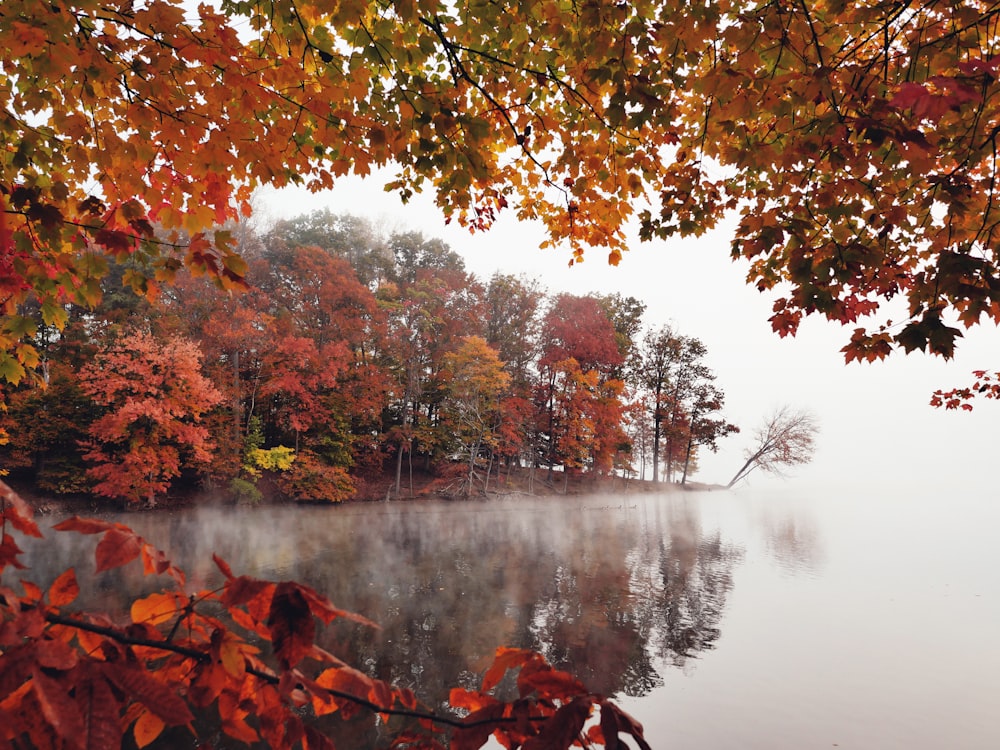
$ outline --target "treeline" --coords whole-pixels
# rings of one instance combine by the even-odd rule
[[[178,480],[203,482],[250,501],[261,497],[257,481],[266,471],[282,494],[300,500],[341,501],[364,489],[365,483],[393,471],[393,495],[405,494],[414,467],[438,473],[454,494],[481,493],[512,467],[529,467],[551,481],[553,470],[686,481],[702,448],[716,449],[718,439],[737,429],[720,417],[724,396],[705,360],[705,345],[666,326],[645,327],[643,302],[618,295],[549,295],[537,280],[499,274],[484,282],[467,271],[461,258],[440,241],[407,231],[384,236],[367,220],[322,211],[278,223],[265,232],[239,231],[249,290],[232,294],[185,270],[155,295],[135,295],[142,257],[111,268],[96,309],[23,307],[35,324],[22,332],[40,352],[36,378],[7,390],[0,422],[10,439],[0,450],[5,467],[46,494],[95,494],[152,504]]]

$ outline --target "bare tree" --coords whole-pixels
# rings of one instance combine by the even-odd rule
[[[808,463],[812,458],[815,446],[815,438],[819,431],[815,416],[808,411],[791,409],[788,405],[779,408],[768,417],[762,426],[755,431],[756,441],[745,453],[746,461],[727,486],[731,487],[748,476],[755,469],[781,475],[785,467]]]

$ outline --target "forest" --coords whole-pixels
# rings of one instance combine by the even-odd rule
[[[502,275],[483,281],[466,271],[461,257],[440,241],[407,231],[384,233],[366,219],[323,211],[279,221],[262,233],[236,227],[250,291],[237,295],[185,271],[153,301],[134,294],[128,283],[141,257],[117,267],[102,281],[101,303],[93,308],[66,304],[58,327],[38,305],[26,302],[21,312],[39,357],[39,374],[11,388],[0,426],[11,436],[0,455],[13,480],[45,496],[101,496],[135,506],[152,506],[200,485],[239,502],[258,502],[266,490],[282,499],[328,503],[373,495],[369,488],[390,476],[392,497],[413,496],[413,472],[434,477],[437,491],[462,498],[500,488],[505,476],[517,469],[558,488],[571,474],[685,482],[696,468],[699,450],[715,450],[721,438],[737,429],[722,417],[724,398],[701,342],[664,324],[646,325],[643,302],[618,295],[551,295],[534,279]]]
[[[748,263],[747,282],[773,299],[772,329],[786,337],[811,315],[849,326],[844,358],[870,362],[915,349],[950,358],[966,329],[1000,320],[1000,201],[996,200],[1000,103],[1000,9],[981,0],[704,2],[594,0],[442,3],[437,0],[219,0],[198,5],[180,0],[3,0],[0,11],[0,353],[3,459],[13,476],[51,494],[97,493],[135,506],[167,502],[177,487],[203,482],[253,502],[267,479],[286,497],[326,502],[347,499],[390,466],[395,496],[405,496],[404,471],[449,468],[441,488],[460,496],[490,491],[511,468],[644,476],[684,481],[702,452],[731,430],[702,345],[665,324],[643,328],[640,300],[550,295],[526,278],[474,279],[439,243],[404,234],[369,243],[347,217],[307,218],[256,237],[241,232],[256,187],[300,185],[319,192],[343,176],[393,169],[386,188],[404,201],[427,190],[447,221],[487,231],[502,211],[545,229],[545,246],[622,263],[632,242],[699,236],[732,220],[731,257]],[[319,624],[373,625],[302,583],[258,581],[213,558],[223,583],[199,592],[163,551],[120,523],[72,517],[53,530],[94,537],[98,573],[132,565],[165,583],[160,592],[133,599],[127,618],[75,609],[80,585],[72,566],[44,587],[19,574],[24,538],[45,536],[26,501],[0,483],[0,749],[144,747],[212,712],[227,740],[309,750],[334,747],[314,720],[372,710],[383,720],[413,719],[391,742],[398,748],[480,748],[492,737],[509,749],[648,746],[638,722],[533,651],[502,647],[472,686],[453,687],[444,710],[420,706],[412,691],[375,680],[317,645]],[[970,385],[935,394],[943,408],[968,408],[976,397],[1000,398],[1000,375],[985,363]]]

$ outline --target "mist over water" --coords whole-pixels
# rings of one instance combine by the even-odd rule
[[[780,488],[733,492],[528,499],[459,503],[429,501],[335,507],[217,508],[118,517],[173,556],[196,588],[220,583],[211,553],[227,559],[236,574],[305,581],[330,597],[337,606],[363,613],[383,626],[378,632],[347,624],[323,630],[322,645],[371,673],[412,688],[433,707],[452,685],[475,686],[499,645],[533,647],[601,693],[612,694],[643,723],[654,748],[953,748],[990,750],[1000,746],[1000,648],[994,643],[1000,628],[1000,549],[994,542],[1000,507],[983,492],[846,492],[788,486]],[[130,568],[93,578],[93,537],[59,533],[59,551],[31,557],[28,577],[44,586],[66,567],[75,565],[89,605],[122,610],[127,598],[157,587]],[[385,740],[372,723],[352,724],[348,747],[375,747]]]

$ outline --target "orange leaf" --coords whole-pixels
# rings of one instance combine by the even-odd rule
[[[496,704],[497,700],[491,696],[478,692],[468,690],[464,688],[457,687],[450,690],[449,697],[449,702],[451,706],[473,712],[487,706]]]
[[[50,587],[48,593],[48,600],[51,605],[57,607],[61,607],[71,603],[75,600],[79,593],[79,586],[75,574],[74,568],[69,568],[56,579]]]
[[[43,593],[39,586],[27,580],[22,580],[21,583],[25,593],[25,601],[28,603],[35,603],[40,602],[43,596]]]
[[[184,602],[183,596],[175,592],[155,593],[145,598],[134,601],[130,610],[131,619],[135,623],[143,623],[155,626],[170,621],[183,610]]]
[[[137,747],[142,748],[148,745],[156,739],[162,732],[165,726],[164,721],[148,710],[140,715],[133,726],[133,733]]]
[[[170,562],[162,550],[155,549],[149,545],[143,544],[141,550],[143,566],[145,575],[156,574],[162,574],[170,568]]]
[[[247,711],[240,708],[235,697],[229,693],[225,692],[219,695],[218,702],[219,713],[222,720],[222,730],[228,735],[236,739],[249,744],[255,743],[260,739],[256,731],[245,722]]]

